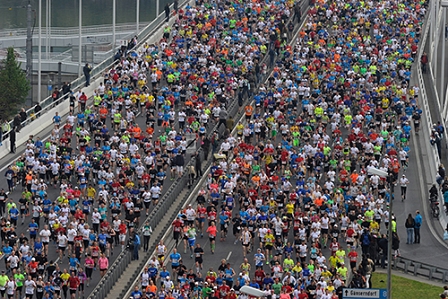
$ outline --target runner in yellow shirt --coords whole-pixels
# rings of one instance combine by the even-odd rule
[[[266,258],[266,264],[269,264],[269,258],[272,258],[272,251],[275,239],[275,238],[270,229],[267,232],[267,233],[264,238],[265,240]]]

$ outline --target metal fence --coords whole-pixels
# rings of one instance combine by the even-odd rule
[[[85,35],[108,33],[112,32],[112,24],[107,24],[103,25],[82,26],[82,34]],[[52,36],[77,36],[79,33],[79,27],[51,27],[50,30]],[[0,38],[16,36],[27,36],[27,28],[12,28],[10,29],[6,29],[0,30]],[[123,23],[115,25],[116,32],[121,32],[134,31],[135,33],[136,27],[136,23]],[[141,27],[149,25],[147,23],[141,23]],[[42,27],[42,32],[46,32],[46,27]]]
[[[394,270],[400,270],[407,274],[410,274],[416,276],[420,276],[425,277],[432,281],[438,281],[444,283],[448,282],[448,269],[443,268],[434,266],[402,257],[398,257],[393,260],[393,264],[392,266]]]

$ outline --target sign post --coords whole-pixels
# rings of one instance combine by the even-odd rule
[[[343,294],[342,298],[345,299],[387,299],[388,295],[387,289],[372,289],[350,288],[344,288],[343,290]]]

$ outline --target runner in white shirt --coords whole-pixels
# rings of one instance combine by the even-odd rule
[[[92,214],[92,218],[93,230],[95,233],[99,233],[99,228],[101,216],[101,214],[99,213],[97,208],[95,208],[93,213]]]
[[[405,175],[404,173],[400,179],[401,193],[401,198],[403,202],[406,198],[407,185],[409,184],[409,181]]]
[[[59,251],[59,256],[60,260],[62,260],[64,256],[66,248],[68,244],[68,239],[66,235],[65,235],[61,232],[59,232],[59,234],[57,238]]]
[[[11,280],[7,282],[6,287],[6,293],[8,296],[8,298],[14,298],[14,295],[16,291],[16,284],[14,280]]]
[[[192,208],[191,203],[186,210],[185,215],[186,213],[186,224],[190,226],[192,226],[194,223],[195,218],[196,220],[196,211]]]
[[[45,255],[48,255],[48,247],[50,240],[51,235],[51,231],[48,229],[48,225],[45,225],[43,229],[39,232],[39,236],[41,237],[41,240],[44,246],[44,251]]]
[[[156,205],[160,196],[161,192],[161,188],[157,185],[156,184],[152,186],[150,190],[154,206],[155,205]]]
[[[69,256],[71,256],[72,252],[73,249],[74,251],[74,239],[77,235],[77,230],[71,225],[69,225],[69,227],[67,231],[68,247],[69,252]]]
[[[7,258],[7,262],[9,263],[9,268],[10,266],[11,271],[18,268],[19,263],[20,259],[16,254],[14,251],[13,251],[11,255]]]
[[[28,276],[28,279],[24,282],[25,290],[25,294],[27,299],[29,299],[33,298],[34,293],[37,286],[35,282],[33,281],[31,276]]]

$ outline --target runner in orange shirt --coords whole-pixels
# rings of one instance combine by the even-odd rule
[[[217,233],[217,228],[214,221],[211,221],[210,226],[208,227],[206,231],[209,235],[210,244],[210,248],[213,255],[214,254],[215,246],[215,241]]]
[[[249,121],[250,121],[251,118],[253,113],[253,107],[251,105],[247,105],[245,108],[245,112],[246,120]]]

